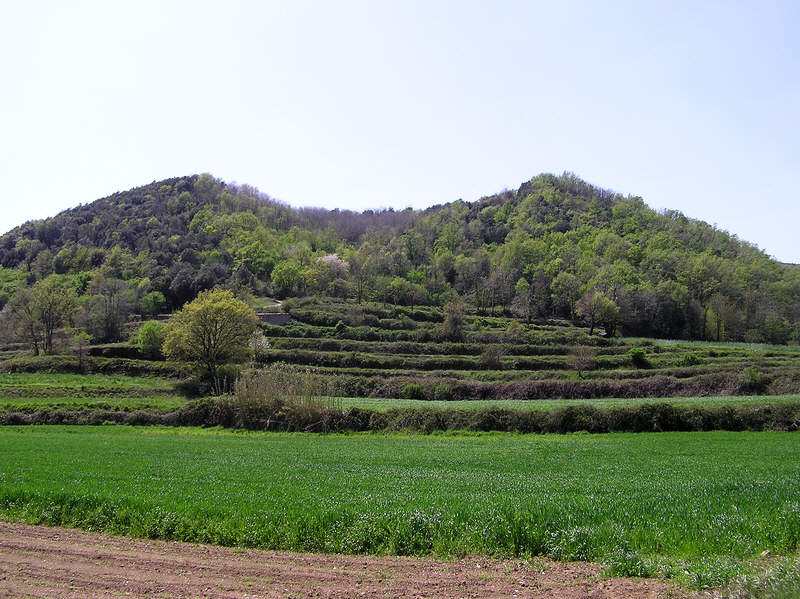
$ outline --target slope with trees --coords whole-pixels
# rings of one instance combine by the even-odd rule
[[[176,310],[204,291],[224,287],[243,298],[250,294],[283,297],[318,295],[403,306],[461,304],[469,313],[515,315],[527,322],[566,319],[609,334],[688,339],[796,343],[800,337],[800,269],[774,261],[756,247],[710,225],[673,211],[654,212],[640,199],[597,188],[568,173],[560,176],[540,175],[516,189],[471,202],[457,201],[420,211],[350,211],[291,208],[250,187],[227,184],[206,174],[160,181],[66,211],[50,219],[26,223],[0,237],[1,302],[18,316],[20,302],[36,285],[54,275],[70,282],[81,309],[70,315],[100,343],[126,337],[125,322]],[[14,332],[24,329],[18,317]]]

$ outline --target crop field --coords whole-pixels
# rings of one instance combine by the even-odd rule
[[[463,552],[496,555],[544,555],[563,560],[591,560],[605,562],[611,574],[662,575],[695,587],[718,586],[755,567],[763,550],[781,559],[796,555],[800,541],[800,445],[792,433],[683,433],[538,436],[499,434],[402,435],[293,435],[189,429],[110,427],[4,427],[0,433],[0,518],[88,528],[118,534],[303,551],[452,556]]]

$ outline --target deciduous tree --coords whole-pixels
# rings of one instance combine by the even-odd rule
[[[246,361],[250,353],[249,342],[257,328],[258,320],[254,310],[238,299],[229,290],[214,290],[200,293],[196,299],[186,305],[174,315],[168,324],[163,350],[168,359],[192,362],[200,369],[201,373],[217,382],[217,368],[228,363],[240,363]]]

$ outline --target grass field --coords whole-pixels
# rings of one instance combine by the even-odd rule
[[[129,412],[134,411],[145,411],[159,413],[168,413],[181,407],[188,401],[185,397],[156,395],[151,397],[145,396],[104,396],[98,393],[97,396],[68,397],[56,396],[34,397],[0,397],[0,414],[6,413],[30,413],[40,411],[81,411],[104,410]]]
[[[7,373],[0,375],[0,400],[13,396],[44,397],[70,396],[79,397],[95,394],[174,394],[175,381],[163,378],[126,376],[125,375],[28,373]]]
[[[411,436],[365,435],[287,435],[210,430],[112,427],[5,427],[0,432],[0,517],[31,522],[84,527],[114,533],[258,547],[331,552],[453,555],[474,552],[496,555],[547,555],[558,559],[600,560],[615,574],[663,575],[697,587],[722,585],[751,568],[764,549],[784,558],[796,555],[800,541],[800,439],[793,433],[684,433],[534,436],[498,434]]]
[[[42,410],[80,411],[85,410],[110,410],[129,411],[144,410],[162,413],[169,412],[185,404],[187,400],[176,393],[174,380],[152,377],[137,377],[121,375],[92,375],[37,373],[10,373],[0,375],[0,413],[21,412],[32,412]]]
[[[746,396],[675,397],[665,398],[621,398],[575,399],[511,400],[489,400],[449,401],[372,398],[338,398],[337,400],[343,408],[355,407],[383,411],[395,408],[423,408],[427,407],[441,409],[476,409],[496,406],[520,410],[549,410],[571,406],[586,405],[601,407],[633,406],[663,403],[673,405],[696,406],[712,406],[768,404],[776,405],[784,403],[800,404],[800,395]]]

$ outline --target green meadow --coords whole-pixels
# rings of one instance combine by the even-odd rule
[[[795,434],[778,432],[738,433],[725,432],[587,435],[444,434],[434,435],[318,435],[236,432],[213,429],[30,426],[2,428],[0,438],[0,517],[28,522],[82,527],[117,534],[301,551],[453,556],[464,553],[601,561],[611,574],[648,576],[661,575],[697,588],[722,585],[761,567],[760,554],[767,549],[779,559],[796,556],[800,539],[800,442]]]

